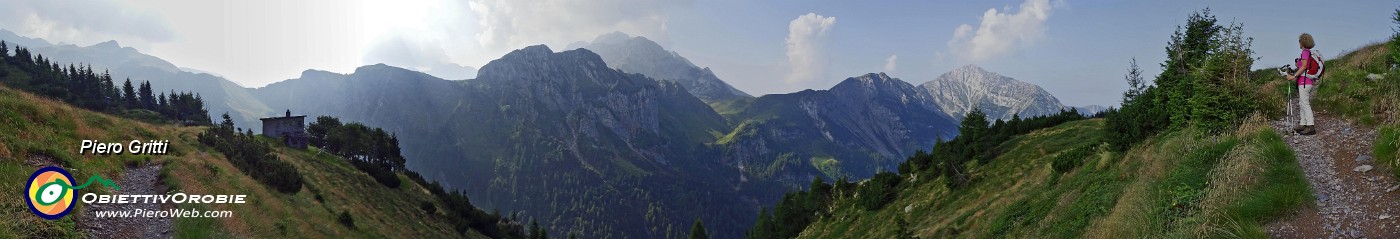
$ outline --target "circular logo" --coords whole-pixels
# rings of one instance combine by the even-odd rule
[[[31,211],[35,214],[47,220],[55,220],[61,218],[66,215],[72,210],[75,197],[75,193],[72,187],[73,183],[73,177],[65,170],[61,168],[53,166],[49,166],[40,169],[32,174],[26,187],[26,193],[25,197]]]

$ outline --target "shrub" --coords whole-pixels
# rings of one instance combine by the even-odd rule
[[[430,215],[435,214],[437,209],[435,205],[432,203],[428,201],[424,201],[420,203],[420,209],[422,209],[426,214]]]
[[[291,164],[278,158],[272,151],[272,147],[265,142],[257,140],[251,131],[244,133],[239,133],[235,131],[230,117],[226,112],[223,116],[224,121],[219,125],[208,129],[198,135],[198,141],[224,154],[226,159],[241,171],[255,180],[276,190],[283,193],[293,194],[301,190],[303,180],[298,170]]]
[[[902,179],[898,175],[887,172],[877,174],[864,183],[860,188],[860,195],[859,202],[862,207],[867,210],[872,211],[878,210],[891,201],[895,199],[897,190],[896,188]]]
[[[1092,144],[1074,148],[1061,153],[1055,156],[1052,161],[1052,167],[1058,172],[1065,173],[1081,165],[1084,159],[1094,154],[1096,147]]]
[[[354,228],[355,227],[354,222],[354,220],[348,210],[341,213],[340,213],[337,220],[339,223],[348,227]]]
[[[1373,154],[1375,159],[1379,162],[1394,166],[1400,166],[1400,153],[1396,153],[1400,150],[1400,125],[1390,125],[1392,126],[1383,127],[1378,131],[1377,136],[1374,142]],[[1400,170],[1395,170],[1397,176],[1400,176]]]
[[[349,160],[354,167],[368,174],[379,183],[390,188],[397,188],[401,185],[401,181],[397,175],[393,171],[368,162],[356,160]]]

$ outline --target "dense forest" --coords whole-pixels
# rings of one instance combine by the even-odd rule
[[[135,87],[130,79],[126,79],[122,86],[117,86],[108,72],[97,73],[89,66],[78,66],[71,64],[63,66],[50,60],[39,54],[32,54],[26,47],[14,46],[14,55],[10,55],[11,50],[9,44],[0,40],[0,82],[10,87],[63,101],[69,104],[92,110],[150,122],[172,122],[187,125],[208,125],[212,123],[202,98],[198,94],[186,92],[155,93],[149,81],[142,81]]]

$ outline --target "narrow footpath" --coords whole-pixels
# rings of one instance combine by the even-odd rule
[[[173,219],[168,217],[157,217],[101,218],[94,215],[98,211],[132,211],[138,209],[145,211],[155,211],[171,208],[171,205],[143,203],[134,203],[130,204],[88,204],[78,221],[79,227],[91,238],[173,238]],[[163,165],[155,164],[149,164],[140,166],[128,168],[117,183],[121,188],[113,194],[124,194],[133,195],[142,194],[153,195],[164,194],[166,190],[164,185],[159,182],[159,173]]]
[[[1293,149],[1311,187],[1316,200],[1314,205],[1298,211],[1286,219],[1266,226],[1267,233],[1273,238],[1400,238],[1400,190],[1400,183],[1396,179],[1390,166],[1379,164],[1372,157],[1372,144],[1377,131],[1371,127],[1358,125],[1345,119],[1319,112],[1316,118],[1317,134],[1309,136],[1295,134],[1291,129],[1297,121],[1281,120],[1272,122],[1273,127],[1283,136],[1285,142]]]

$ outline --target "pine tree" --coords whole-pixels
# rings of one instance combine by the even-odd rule
[[[168,115],[169,110],[169,106],[166,95],[163,92],[158,95],[157,100],[156,106],[157,112],[168,117],[169,117],[169,113]]]
[[[109,110],[117,108],[118,103],[120,97],[109,73],[104,72],[101,82],[102,86],[100,90],[102,95],[101,100],[102,100],[104,109]]]
[[[528,230],[529,234],[529,239],[543,239],[548,238],[544,231],[534,219],[532,219]]]
[[[1122,103],[1126,104],[1139,96],[1146,90],[1147,83],[1142,76],[1142,71],[1139,67],[1135,58],[1135,57],[1130,60],[1130,66],[1128,72],[1124,78],[1127,82],[1130,88],[1124,93],[1121,104]]]
[[[134,109],[138,108],[139,102],[136,96],[136,92],[129,78],[127,78],[124,84],[122,89],[123,93],[122,98],[124,103],[124,107],[128,109]]]
[[[1202,67],[1212,47],[1216,45],[1216,36],[1220,29],[1215,18],[1208,8],[1201,11],[1194,12],[1188,17],[1186,26],[1184,30],[1180,27],[1172,36],[1167,48],[1168,60],[1162,64],[1163,71],[1154,83],[1164,90],[1165,103],[1168,108],[1167,112],[1173,127],[1181,127],[1187,125],[1190,121],[1191,110],[1189,100],[1197,89],[1197,79],[1200,75],[1192,74]]]
[[[776,229],[772,218],[766,208],[761,208],[761,210],[757,221],[754,227],[748,234],[748,238],[757,239],[776,238]]]
[[[143,81],[139,87],[139,99],[142,109],[154,110],[155,101],[152,89],[149,81]]]
[[[692,239],[708,239],[709,237],[701,221],[702,220],[697,219],[694,223],[691,230],[689,238]]]

